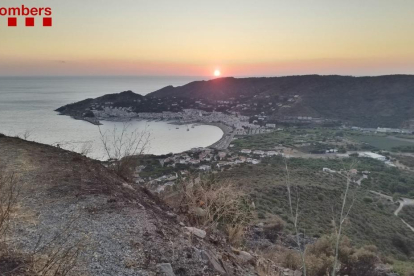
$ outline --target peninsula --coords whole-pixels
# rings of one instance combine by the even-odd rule
[[[232,127],[238,132],[245,133],[254,132],[260,127],[273,127],[277,124],[294,123],[299,125],[318,124],[342,124],[351,126],[377,128],[412,128],[414,124],[414,76],[408,75],[393,75],[373,77],[363,77],[306,75],[300,76],[257,78],[220,78],[207,81],[197,81],[178,87],[169,86],[143,96],[129,91],[116,94],[111,94],[66,105],[55,110],[61,114],[98,124],[100,120],[124,120],[135,118],[158,120],[174,120],[182,123],[197,122],[206,123],[219,122]]]

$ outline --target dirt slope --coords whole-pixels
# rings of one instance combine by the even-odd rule
[[[18,176],[21,191],[7,242],[9,247],[25,254],[30,254],[36,247],[41,249],[44,244],[46,249],[38,254],[48,254],[47,243],[57,248],[79,243],[85,248],[72,275],[160,275],[162,268],[171,266],[176,275],[219,275],[222,268],[227,271],[220,274],[236,275],[251,275],[232,261],[233,256],[225,245],[214,245],[208,241],[208,235],[204,240],[189,236],[183,226],[179,224],[174,214],[144,190],[138,187],[133,188],[108,170],[98,162],[64,150],[45,145],[24,141],[16,138],[0,137],[0,173],[14,173]],[[0,275],[6,275],[4,261],[0,261]],[[222,257],[226,262],[220,260]]]

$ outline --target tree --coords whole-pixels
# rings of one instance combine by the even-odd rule
[[[100,127],[99,127],[100,138],[107,158],[110,163],[109,168],[111,169],[120,176],[127,180],[131,180],[135,168],[134,164],[136,163],[136,156],[144,153],[148,149],[150,141],[150,132],[145,129],[141,131],[137,129],[130,131],[131,124],[127,123],[123,123],[122,129],[118,129],[115,125],[112,131],[102,131]]]
[[[295,232],[295,242],[299,249],[300,257],[301,258],[303,275],[305,276],[307,275],[306,268],[305,256],[306,250],[305,245],[301,245],[300,236],[298,225],[299,213],[299,207],[300,197],[298,188],[297,184],[292,185],[290,181],[290,173],[289,168],[287,163],[287,159],[285,159],[285,169],[286,173],[285,180],[286,185],[288,194],[289,209],[290,217],[293,221]],[[295,191],[295,202],[293,203],[292,194],[292,187]],[[294,208],[293,204],[295,204]]]

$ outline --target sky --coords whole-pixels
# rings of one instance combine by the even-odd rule
[[[344,1],[322,0],[247,0],[206,0],[202,1],[186,0],[110,0],[0,0],[0,7],[16,7],[23,4],[30,7],[52,7],[53,27],[24,27],[24,18],[18,18],[19,27],[7,27],[7,17],[0,17],[0,75],[134,75],[211,76],[215,70],[220,70],[222,76],[269,76],[315,74],[368,75],[401,74],[414,74],[414,0],[350,0]],[[36,22],[39,26],[42,20],[37,17]]]

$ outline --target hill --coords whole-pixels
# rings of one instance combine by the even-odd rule
[[[92,160],[78,154],[54,147],[0,135],[0,227],[0,275],[201,275],[217,275],[223,267],[230,267],[230,260],[225,261],[220,258],[228,250],[229,256],[234,256],[229,246],[208,242],[208,234],[205,240],[190,236],[174,213],[146,190],[138,186],[132,187],[98,161]],[[10,218],[11,222],[7,230],[3,226],[3,207],[9,193],[4,181],[13,177],[16,181],[13,190],[17,196],[13,202],[13,208]],[[233,270],[236,275],[242,275],[238,270],[243,264]],[[74,266],[70,274],[62,273]],[[57,268],[59,273],[54,273]]]
[[[351,122],[355,125],[369,127],[398,127],[408,123],[410,119],[414,119],[414,76],[404,75],[395,75],[371,77],[330,76],[309,75],[305,76],[296,76],[261,78],[224,78],[207,81],[193,82],[180,87],[167,87],[149,94],[149,96],[162,98],[171,96],[212,100],[236,100],[263,107],[268,115],[310,116],[336,119]],[[264,107],[270,103],[274,106],[281,103],[283,107],[277,107],[272,111]]]
[[[302,76],[272,77],[266,78],[222,78],[206,81],[197,81],[178,87],[168,86],[145,96],[137,95],[130,91],[117,94],[107,95],[93,100],[91,99],[62,107],[56,110],[60,113],[77,117],[82,117],[92,116],[90,110],[101,110],[105,105],[128,108],[132,113],[169,111],[176,112],[188,108],[201,109],[207,111],[237,112],[249,116],[265,116],[267,121],[275,121],[291,117],[321,118],[331,120],[336,120],[352,125],[364,127],[412,127],[414,120],[414,76],[408,75],[393,75],[373,77],[330,76],[306,75]]]
[[[363,185],[359,186],[355,184],[351,187],[351,192],[354,203],[345,229],[346,235],[359,245],[366,244],[374,244],[383,252],[403,259],[412,258],[414,253],[413,248],[414,233],[392,213],[399,207],[393,202],[372,194],[369,190],[382,191],[392,195],[393,188],[398,186],[402,187],[399,181],[407,181],[407,187],[412,188],[412,174],[398,171],[394,168],[388,168],[379,161],[367,159],[360,159],[356,166],[359,171],[370,170],[369,179],[364,180]],[[300,212],[299,223],[300,229],[310,236],[319,237],[333,231],[332,221],[340,209],[341,199],[345,184],[344,178],[325,173],[321,170],[327,167],[338,171],[349,167],[357,161],[350,159],[315,159],[291,158],[288,162],[290,174],[290,180],[299,187],[300,198],[299,207]],[[293,222],[289,216],[289,206],[285,178],[286,174],[284,159],[277,157],[264,159],[262,163],[254,166],[246,164],[218,173],[217,176],[223,178],[229,178],[239,184],[240,189],[244,189],[255,201],[259,218],[264,222],[275,215],[280,216],[286,223],[287,231],[294,231]],[[411,222],[409,214],[405,213],[406,219]]]

